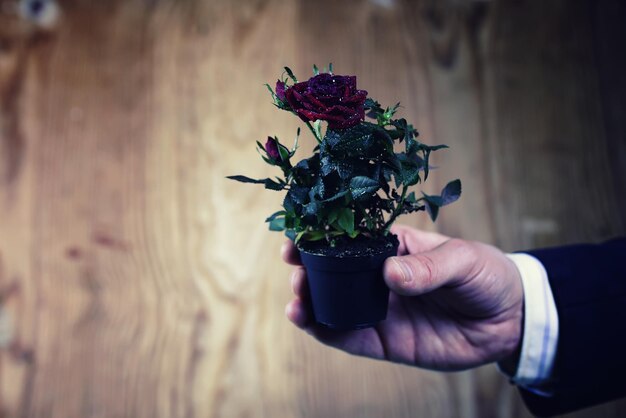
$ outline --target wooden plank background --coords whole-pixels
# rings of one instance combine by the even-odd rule
[[[618,0],[487,1],[389,0],[203,0],[59,0],[60,18],[52,27],[43,19],[17,15],[15,0],[0,0],[0,417],[305,417],[528,416],[515,390],[490,366],[457,374],[443,374],[356,358],[324,347],[297,331],[284,318],[283,307],[290,298],[287,268],[279,260],[280,235],[267,232],[263,220],[281,202],[278,195],[223,180],[227,174],[270,175],[254,150],[254,141],[272,133],[284,139],[293,137],[298,121],[273,109],[263,85],[289,64],[303,79],[312,65],[333,62],[338,73],[358,74],[360,86],[386,105],[401,99],[403,116],[415,121],[425,142],[450,144],[451,149],[437,155],[438,171],[425,189],[433,192],[452,178],[461,177],[465,193],[457,205],[444,211],[436,227],[420,216],[404,218],[405,223],[498,245],[506,250],[600,239],[626,233],[626,53],[625,6]],[[625,400],[581,412],[574,416],[620,416]],[[308,137],[302,150],[312,148]]]

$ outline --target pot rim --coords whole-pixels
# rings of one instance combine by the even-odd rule
[[[319,259],[340,259],[348,261],[356,261],[360,259],[369,259],[385,255],[390,252],[393,252],[392,256],[396,254],[399,247],[399,240],[397,239],[397,235],[393,234],[389,236],[395,237],[396,239],[390,241],[392,246],[388,248],[382,248],[377,252],[372,254],[354,255],[349,255],[345,256],[341,255],[326,255],[313,252],[303,249],[300,245],[296,245],[296,249],[301,253],[303,253],[310,257],[315,257]]]

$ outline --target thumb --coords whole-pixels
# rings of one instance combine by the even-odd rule
[[[401,295],[412,296],[430,292],[443,286],[452,286],[461,283],[470,276],[478,260],[476,250],[471,242],[458,239],[452,239],[429,251],[421,253],[388,258],[384,265],[384,278],[390,289]]]

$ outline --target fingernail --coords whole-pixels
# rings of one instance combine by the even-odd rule
[[[398,257],[392,257],[391,260],[395,264],[395,268],[398,272],[400,276],[401,280],[400,279],[400,284],[405,285],[412,281],[412,275],[408,265]]]

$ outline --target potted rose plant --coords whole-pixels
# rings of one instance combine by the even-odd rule
[[[428,178],[430,152],[447,147],[443,145],[430,146],[418,141],[416,129],[403,118],[394,118],[400,104],[384,108],[356,86],[356,76],[334,75],[331,67],[321,73],[314,65],[314,77],[300,83],[288,67],[273,89],[267,85],[276,108],[296,114],[307,126],[318,143],[312,155],[297,162],[293,161],[298,142],[299,128],[293,148],[289,148],[276,137],[268,137],[264,144],[257,141],[259,152],[265,162],[280,169],[283,175],[274,178],[256,179],[238,175],[228,177],[241,182],[262,184],[268,189],[286,192],[281,209],[267,218],[270,230],[283,231],[295,242],[307,272],[314,314],[317,322],[335,329],[356,329],[372,326],[386,317],[389,292],[382,277],[384,259],[397,254],[398,240],[389,230],[399,215],[422,211],[426,211],[434,222],[440,208],[458,199],[462,191],[459,179],[448,183],[438,196],[423,193],[418,197],[410,188]]]

